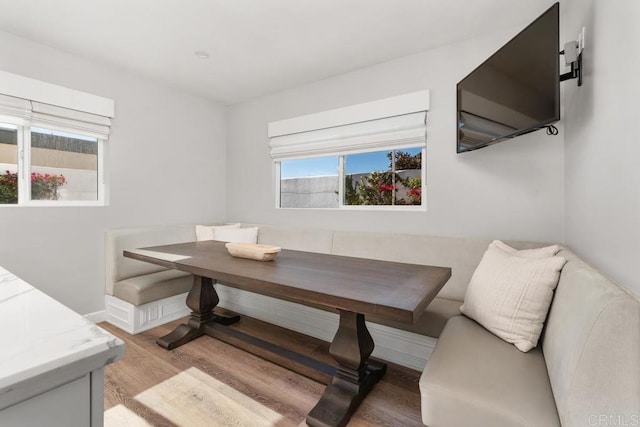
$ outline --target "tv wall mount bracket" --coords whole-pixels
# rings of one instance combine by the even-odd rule
[[[582,53],[579,49],[577,41],[572,41],[565,44],[564,50],[560,51],[560,54],[565,56],[565,65],[571,67],[571,71],[560,75],[560,82],[573,79],[577,79],[577,86],[582,86]]]

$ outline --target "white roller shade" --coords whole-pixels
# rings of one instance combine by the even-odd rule
[[[77,133],[101,139],[107,139],[109,135],[111,123],[110,118],[98,115],[50,105],[37,102],[0,94],[0,116],[10,117],[23,119],[29,121],[31,125],[46,128],[51,128],[72,133]]]
[[[108,117],[73,110],[32,101],[31,103],[32,109],[31,124],[38,127],[51,128],[66,131],[72,133],[78,133],[102,139],[107,139],[110,131],[111,121]]]
[[[337,155],[396,148],[422,147],[426,146],[426,112],[420,112],[330,128],[270,138],[271,157],[276,160],[304,157],[314,157],[328,155]]]
[[[0,94],[31,101],[67,108],[71,110],[87,112],[89,113],[111,118],[115,117],[114,112],[115,108],[113,100],[73,89],[26,77],[6,72],[0,70]]]
[[[0,94],[0,116],[17,117],[15,118],[28,119],[31,115],[31,105],[29,101],[24,99],[14,97]]]
[[[111,120],[114,116],[114,101],[110,99],[6,72],[0,70],[0,116],[23,119],[34,126],[73,133],[77,133],[101,139],[107,139],[110,131]]]
[[[421,91],[366,103],[275,122],[269,123],[269,142],[271,158],[278,160],[349,154],[387,149],[424,147],[426,143],[426,114],[429,107],[429,91]]]

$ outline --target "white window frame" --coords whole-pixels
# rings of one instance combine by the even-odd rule
[[[430,95],[428,89],[397,96],[269,123],[268,130],[270,153],[273,160],[275,204],[276,209],[348,210],[379,211],[383,210],[402,211],[427,211],[426,174],[426,116],[430,103]],[[351,154],[398,150],[418,147],[422,148],[421,186],[422,192],[421,205],[344,205],[345,182],[344,157]],[[339,156],[338,208],[281,207],[281,162],[291,160]]]
[[[106,145],[104,138],[97,138],[98,149],[97,172],[97,199],[84,201],[80,200],[31,200],[31,123],[29,120],[7,116],[0,116],[0,123],[17,126],[17,162],[18,184],[18,202],[14,204],[0,204],[0,208],[11,207],[94,207],[107,206],[107,188],[105,174]],[[62,130],[50,125],[47,129],[54,130]],[[74,131],[77,135],[82,135],[82,132]]]
[[[426,183],[426,146],[421,149],[421,157],[422,161],[421,166],[421,205],[344,205],[345,182],[344,157],[354,153],[318,156],[316,157],[338,157],[338,208],[306,207],[281,207],[281,162],[285,161],[312,158],[314,157],[304,157],[283,159],[275,161],[273,166],[275,180],[274,184],[275,192],[275,208],[285,210],[307,210],[330,211],[346,210],[373,211],[422,212],[427,211]],[[388,151],[399,151],[410,147],[391,147]],[[365,153],[387,151],[386,149],[377,149],[370,151],[364,151],[360,153]]]
[[[115,102],[110,99],[0,70],[0,98],[7,104],[0,104],[0,122],[18,126],[17,144],[18,196],[18,204],[0,204],[1,207],[46,206],[108,206],[107,165],[107,144],[111,123],[111,119],[115,117]],[[98,149],[97,180],[97,199],[89,201],[57,200],[30,200],[31,196],[31,126],[89,136],[97,139]]]

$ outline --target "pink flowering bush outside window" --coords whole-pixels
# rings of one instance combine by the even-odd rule
[[[61,173],[60,175],[34,172],[31,175],[31,200],[59,200],[60,196],[60,190],[67,182],[66,178]],[[18,201],[18,174],[7,170],[4,174],[0,174],[0,204],[16,204]]]

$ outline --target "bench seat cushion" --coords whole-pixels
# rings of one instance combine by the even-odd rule
[[[193,281],[191,274],[175,270],[166,270],[153,273],[132,277],[115,283],[114,288],[114,296],[120,299],[128,302],[136,306],[187,292],[191,289]]]
[[[536,348],[527,353],[522,353],[512,345],[501,340],[470,319],[458,315],[448,321],[420,379],[420,385],[423,423],[431,427],[482,426],[493,427],[510,426],[541,426],[552,427],[560,424],[541,348]]]
[[[439,337],[448,320],[453,317],[460,315],[460,309],[462,302],[460,301],[436,297],[429,305],[414,325],[386,320],[375,319],[375,316],[367,316],[365,320],[373,322],[419,334],[437,338]]]

